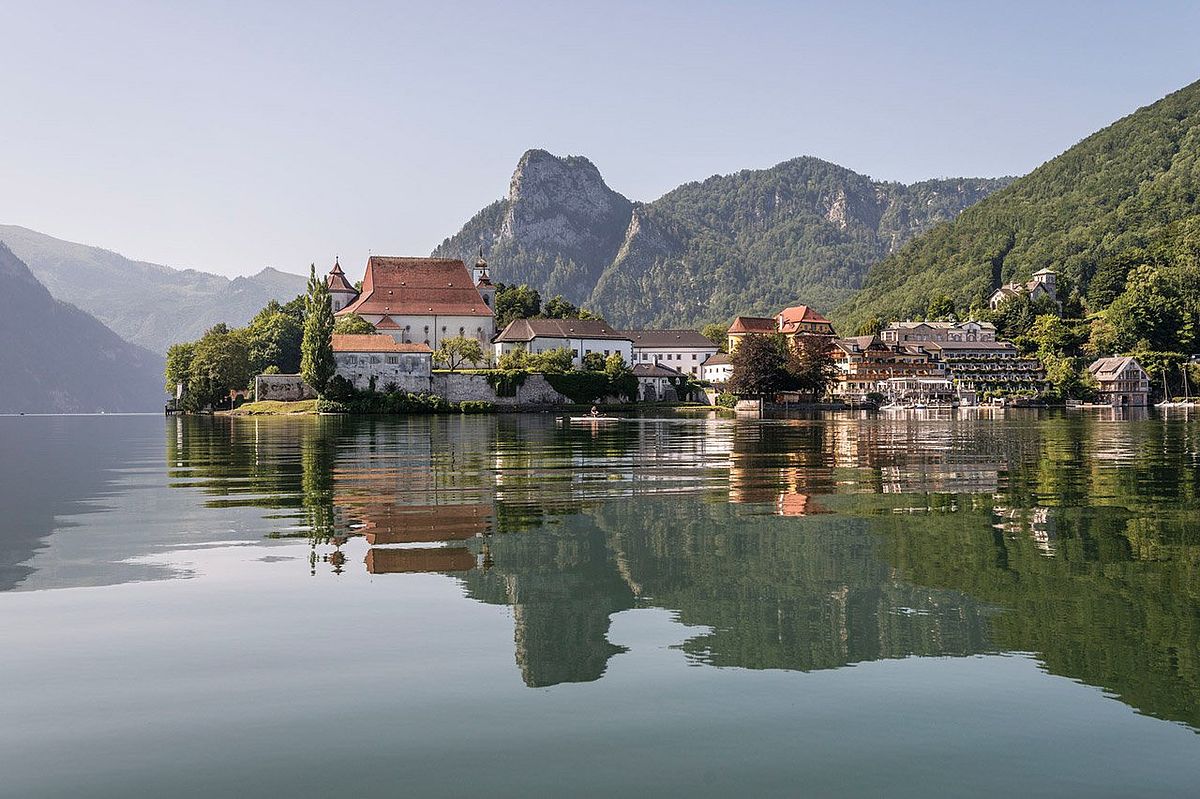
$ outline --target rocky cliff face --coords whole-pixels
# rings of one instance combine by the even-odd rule
[[[163,359],[148,351],[125,341],[94,318],[75,307],[55,300],[18,257],[1,242],[0,247],[0,336],[0,412],[32,412],[161,411],[163,399]]]
[[[484,209],[433,252],[436,256],[472,259],[481,245],[493,268],[494,279],[507,283],[527,283],[548,296],[559,293],[621,325],[686,324],[725,320],[737,313],[766,313],[797,301],[828,309],[857,290],[868,268],[915,235],[952,218],[968,206],[1007,183],[1007,179],[950,179],[913,184],[881,183],[847,169],[813,158],[798,158],[765,170],[747,171],[686,184],[649,204],[633,203],[607,186],[595,165],[580,156],[561,158],[541,150],[530,150],[519,161],[506,198]]]

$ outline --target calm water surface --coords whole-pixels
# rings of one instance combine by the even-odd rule
[[[15,797],[529,795],[1100,796],[1197,795],[1200,761],[1200,422],[1188,417],[1009,414],[896,419],[845,415],[762,421],[702,417],[634,420],[602,427],[564,427],[549,415],[395,419],[164,419],[160,417],[0,417],[0,795]]]

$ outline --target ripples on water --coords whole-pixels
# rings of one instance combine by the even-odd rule
[[[801,672],[909,657],[1028,653],[1048,672],[1099,688],[1140,713],[1200,729],[1200,428],[1191,417],[1114,419],[1103,416],[982,412],[898,418],[851,414],[757,421],[711,415],[631,419],[616,425],[565,425],[550,415],[389,419],[3,419],[3,489],[11,526],[0,547],[0,589],[31,590],[193,577],[204,592],[210,565],[241,548],[238,585],[285,572],[297,590],[317,579],[322,588],[310,601],[339,602],[360,582],[381,602],[403,602],[419,573],[444,575],[467,601],[509,609],[517,673],[529,689],[599,681],[630,648],[613,640],[612,624],[625,611],[663,610],[688,632],[672,646],[692,666]],[[467,610],[441,604],[448,624]]]

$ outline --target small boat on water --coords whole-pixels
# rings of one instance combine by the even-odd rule
[[[567,417],[567,421],[571,423],[606,423],[619,421],[620,417],[608,416],[596,416],[589,415],[585,416],[577,416]]]

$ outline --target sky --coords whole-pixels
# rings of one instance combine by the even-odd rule
[[[612,188],[635,200],[652,200],[682,183],[811,154],[883,180],[1024,174],[1092,132],[1200,77],[1200,2],[842,2],[419,2],[54,2],[50,0],[0,0],[0,220],[149,261],[236,276],[271,267],[301,273],[339,257],[351,275],[360,274],[368,254],[425,255],[485,205],[505,195],[515,162],[530,147],[591,158]]]

